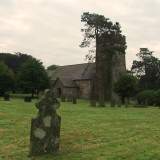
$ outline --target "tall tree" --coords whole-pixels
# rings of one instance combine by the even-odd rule
[[[153,51],[149,51],[149,49],[147,48],[140,48],[140,52],[136,54],[139,59],[140,60],[134,60],[132,65],[131,70],[137,77],[139,77],[142,90],[143,89],[157,89],[157,85],[158,81],[160,78],[160,61],[159,59],[154,57],[153,55]]]
[[[15,75],[17,74],[20,68],[21,64],[25,63],[25,61],[26,63],[28,59],[32,59],[34,58],[30,55],[25,54],[18,52],[14,53],[16,54],[4,53],[0,53],[0,61],[2,61],[13,71]]]
[[[114,89],[115,93],[117,93],[121,98],[122,102],[124,102],[125,97],[128,98],[134,96],[136,94],[138,86],[138,79],[134,76],[124,72],[125,73],[120,73],[120,74],[117,80],[114,85]]]
[[[104,78],[105,73],[104,70],[104,65],[107,60],[111,60],[112,56],[111,56],[116,50],[120,50],[125,52],[126,46],[125,38],[121,33],[120,26],[118,22],[117,21],[114,25],[110,20],[109,22],[109,18],[106,18],[102,15],[94,14],[96,13],[91,14],[88,12],[84,12],[82,16],[81,17],[81,21],[85,23],[85,25],[84,23],[85,28],[80,30],[84,33],[84,38],[80,46],[81,47],[90,47],[89,54],[86,55],[86,57],[89,61],[93,61],[95,58],[96,66],[96,90],[99,94],[98,96],[99,102],[99,106],[104,106]]]
[[[34,59],[29,59],[26,63],[22,64],[22,65],[18,74],[18,78],[17,76],[18,81],[18,85],[21,90],[26,93],[32,93],[32,97],[35,95],[33,94],[40,92],[38,91],[43,91],[44,89],[49,88],[50,84],[50,81],[47,73],[44,68],[42,64],[43,63],[38,60]]]
[[[54,64],[49,66],[48,65],[47,70],[54,70],[58,68],[59,66]]]
[[[15,79],[14,76],[13,72],[9,69],[8,70],[7,64],[6,66],[4,62],[0,62],[0,96],[3,96],[6,91],[11,90],[14,88]]]

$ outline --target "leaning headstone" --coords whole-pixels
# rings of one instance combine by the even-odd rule
[[[31,102],[31,97],[24,97],[24,102]]]
[[[61,97],[61,102],[65,102],[65,96],[64,93]]]
[[[118,106],[120,109],[121,105],[121,100],[119,100],[118,102]]]
[[[75,97],[73,97],[73,104],[77,104],[77,98]]]
[[[148,106],[148,100],[149,99],[145,98],[145,103],[144,107],[147,108]]]
[[[128,108],[128,100],[129,99],[125,98],[125,108]]]
[[[9,94],[5,94],[4,97],[4,101],[9,101],[10,99],[10,98]]]
[[[115,100],[113,98],[111,101],[111,107],[115,107]]]
[[[33,118],[32,119],[31,127],[30,146],[29,156],[37,156],[43,154],[49,153],[55,151],[56,151],[59,149],[60,137],[60,131],[61,117],[56,114],[56,109],[59,108],[60,104],[54,96],[54,94],[51,90],[47,90],[44,98],[42,98],[36,102],[36,108],[40,110],[39,111],[37,117]]]

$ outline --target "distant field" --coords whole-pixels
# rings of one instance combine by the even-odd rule
[[[38,160],[125,160],[123,159],[132,160],[156,160],[160,159],[160,111],[157,107],[141,108],[132,108],[131,106],[128,108],[112,108],[108,104],[106,108],[93,108],[89,106],[89,101],[85,100],[78,100],[77,106],[69,102],[63,102],[57,112],[62,118],[61,127],[61,139],[59,152],[48,155],[46,155],[36,158]],[[37,115],[37,110],[34,105],[35,100],[31,103],[24,103],[24,100],[20,98],[13,98],[8,102],[1,99],[0,104],[0,160],[28,160],[27,156],[29,148],[30,130],[30,126],[31,118]]]

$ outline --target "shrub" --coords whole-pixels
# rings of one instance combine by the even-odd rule
[[[137,97],[136,95],[139,104],[141,104],[143,102],[144,103],[145,102],[145,98],[149,99],[148,100],[148,105],[152,105],[151,106],[155,103],[157,103],[157,93],[155,91],[151,90],[145,90],[137,94]]]
[[[159,88],[156,92],[157,96],[157,102],[159,106],[160,104],[160,90]]]

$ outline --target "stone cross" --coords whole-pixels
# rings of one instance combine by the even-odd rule
[[[39,111],[37,117],[33,118],[32,117],[31,127],[30,146],[29,156],[37,156],[42,154],[49,153],[55,151],[56,151],[59,149],[60,137],[60,131],[61,117],[56,114],[56,109],[59,108],[60,104],[54,96],[54,94],[51,90],[48,90],[45,92],[45,96],[46,97],[42,98],[36,102],[36,108],[40,110]]]

